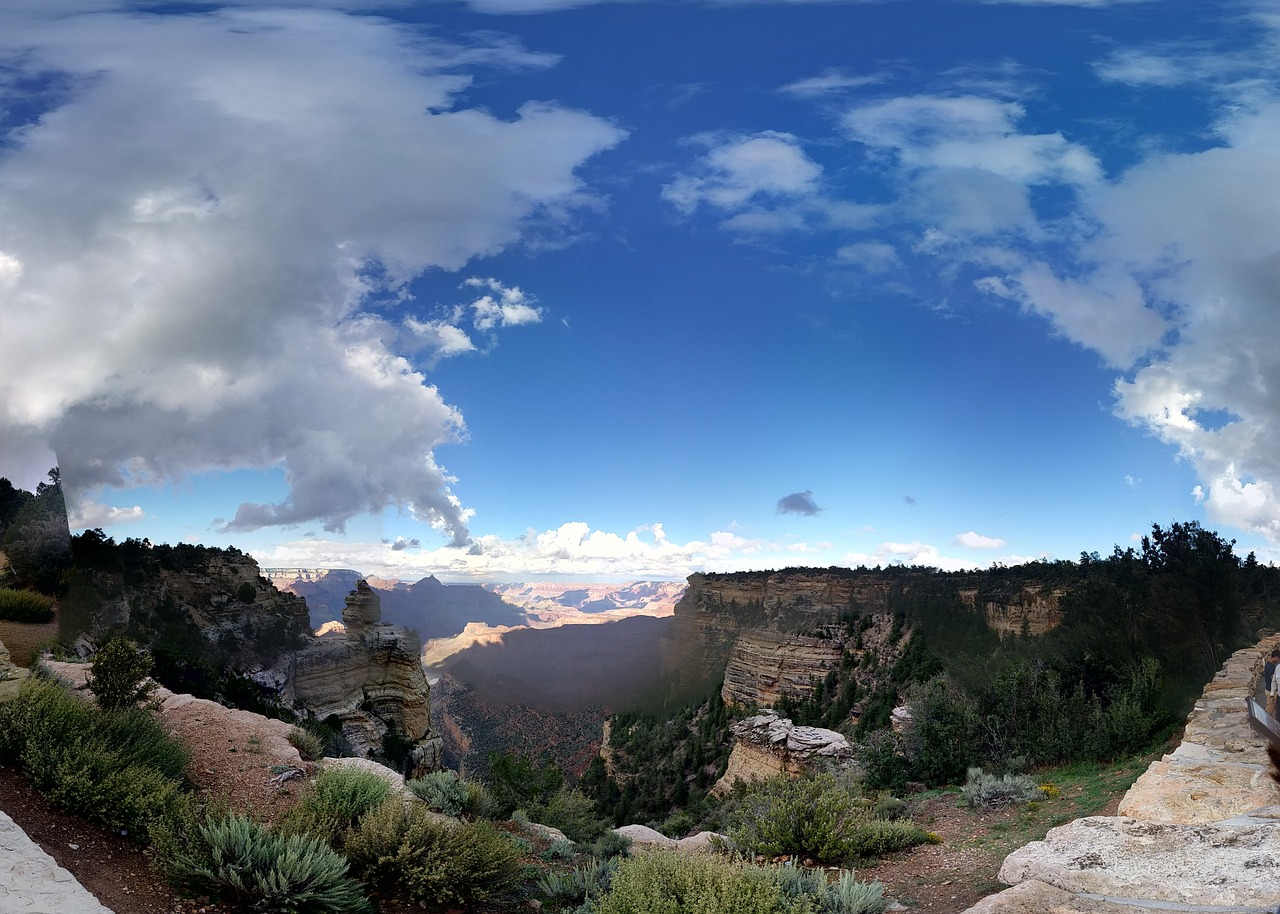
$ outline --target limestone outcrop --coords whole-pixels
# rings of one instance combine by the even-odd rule
[[[761,780],[783,773],[794,778],[812,767],[817,760],[843,761],[853,757],[851,746],[843,735],[827,729],[794,725],[791,720],[782,717],[775,711],[768,709],[738,722],[731,727],[734,743],[725,773],[711,790],[714,795],[724,795],[739,780]]]
[[[1064,588],[1046,588],[1038,586],[1026,586],[1000,600],[981,599],[977,589],[963,589],[959,591],[960,598],[970,610],[976,610],[980,607],[989,628],[1003,637],[1014,635],[1041,635],[1055,628],[1063,621],[1064,613],[1061,607],[1061,599],[1065,592]]]
[[[389,733],[412,744],[406,773],[411,779],[440,767],[441,739],[432,726],[428,684],[420,661],[421,643],[411,631],[382,623],[379,596],[362,579],[348,596],[343,612],[346,636],[315,639],[291,658],[280,699],[321,719],[338,716],[344,735],[362,757],[383,749]]]
[[[982,900],[965,914],[1016,914],[1051,911],[1057,914],[1138,914],[1145,911],[1211,911],[1223,914],[1276,910],[1280,900],[1280,790],[1272,779],[1264,741],[1249,727],[1245,700],[1254,695],[1264,657],[1280,643],[1280,636],[1270,636],[1256,646],[1236,652],[1204,690],[1189,717],[1181,746],[1151,764],[1121,800],[1117,817],[1086,817],[1051,830],[1045,837],[1016,851],[1006,859],[998,877],[1015,887]]]

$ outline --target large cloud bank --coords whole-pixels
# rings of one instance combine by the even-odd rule
[[[575,172],[586,159],[622,140],[622,131],[600,118],[552,104],[528,103],[511,120],[454,105],[467,67],[544,67],[555,62],[507,44],[465,47],[427,39],[386,21],[322,10],[231,10],[175,16],[112,13],[48,18],[19,9],[3,15],[0,46],[11,101],[41,90],[42,111],[11,110],[0,151],[0,421],[6,453],[43,442],[54,447],[70,489],[167,483],[207,470],[283,466],[290,492],[278,504],[243,503],[225,530],[317,522],[334,532],[355,515],[396,504],[431,522],[455,544],[468,543],[467,514],[434,456],[437,446],[466,436],[462,419],[421,372],[437,358],[478,348],[471,337],[539,319],[529,297],[495,279],[454,280],[461,303],[451,317],[418,313],[402,293],[407,282],[429,270],[457,271],[473,259],[557,229],[587,197]]]

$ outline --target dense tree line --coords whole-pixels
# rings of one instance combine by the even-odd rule
[[[0,478],[0,550],[6,554],[13,574],[19,586],[50,595],[58,594],[63,584],[63,576],[71,564],[69,532],[59,470],[55,467],[48,471],[48,481],[39,483],[34,494],[17,488],[6,478]]]

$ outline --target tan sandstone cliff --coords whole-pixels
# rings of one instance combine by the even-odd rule
[[[1043,634],[1062,622],[1061,590],[1029,584],[1010,586],[991,580],[975,586],[928,571],[852,571],[845,569],[789,569],[784,571],[691,575],[686,593],[676,606],[672,630],[662,655],[667,675],[681,686],[695,691],[723,675],[722,699],[732,705],[763,707],[774,705],[783,694],[803,700],[844,658],[851,655],[858,665],[860,685],[874,689],[878,669],[887,669],[903,654],[911,629],[895,624],[895,613],[906,600],[933,600],[966,614],[998,636]]]
[[[421,643],[409,630],[382,623],[379,597],[362,579],[347,597],[342,617],[347,630],[344,637],[315,639],[291,659],[281,697],[287,704],[303,707],[320,720],[335,714],[341,721],[343,733],[362,756],[381,750],[389,730],[412,743],[406,774],[410,779],[440,768],[441,739],[432,726],[428,685],[421,663]]]

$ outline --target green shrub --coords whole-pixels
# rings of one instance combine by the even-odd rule
[[[829,773],[815,776],[791,779],[781,776],[753,783],[734,796],[737,807],[730,811],[728,837],[745,851],[768,856],[795,855],[826,863],[842,863],[925,842],[924,832],[909,822],[890,822],[875,818],[868,802]]]
[[[853,872],[842,872],[838,880],[825,888],[822,900],[822,914],[880,914],[885,910],[884,885],[878,882],[867,883],[857,881]]]
[[[632,846],[632,839],[613,830],[609,830],[585,847],[585,853],[600,859],[609,859],[627,854]]]
[[[598,901],[599,914],[735,914],[786,914],[812,908],[785,897],[781,887],[779,875],[763,868],[721,858],[686,856],[671,850],[651,849],[622,861],[612,879],[609,889]]]
[[[488,823],[445,823],[422,805],[391,800],[363,817],[357,829],[347,838],[344,848],[354,873],[375,888],[396,888],[405,892],[412,901],[429,904],[462,903],[487,899],[507,892],[522,880],[521,854],[509,838]]]
[[[361,818],[387,801],[390,794],[389,783],[374,772],[354,768],[340,767],[323,770],[317,777],[312,790],[284,816],[278,827],[279,833],[291,835],[308,835],[319,838],[340,850],[347,836]]]
[[[459,816],[466,807],[470,796],[467,784],[458,778],[453,771],[446,769],[440,771],[428,773],[421,778],[408,781],[405,785],[431,808],[450,816]]]
[[[318,761],[324,758],[325,743],[320,736],[310,730],[295,726],[289,731],[288,740],[299,752],[304,760]]]
[[[234,815],[208,820],[197,828],[199,839],[196,853],[181,853],[169,863],[169,872],[178,887],[193,893],[213,895],[255,911],[285,914],[347,914],[372,910],[360,884],[348,876],[348,862],[321,841],[305,835],[281,836],[244,817]]]
[[[147,713],[133,708],[106,713],[71,695],[61,682],[35,677],[23,684],[16,698],[0,707],[0,760],[16,763],[25,770],[32,785],[59,806],[145,841],[155,822],[174,815],[173,810],[187,801],[180,790],[187,761],[185,750]]]
[[[895,819],[905,817],[908,813],[908,807],[906,802],[896,797],[886,794],[877,798],[871,812],[878,818],[887,819]]]
[[[1000,776],[986,773],[980,768],[969,768],[966,783],[962,786],[961,792],[968,806],[975,807],[994,808],[1000,806],[1043,799],[1045,795],[1034,779],[1028,776],[1007,774]]]
[[[896,791],[902,791],[910,778],[910,766],[903,752],[900,737],[887,727],[867,734],[859,745],[857,751],[858,761],[864,772],[864,782],[868,787]]]
[[[496,797],[482,783],[468,779],[463,781],[467,790],[467,798],[463,810],[463,814],[479,819],[496,820],[506,817],[502,802]]]
[[[529,817],[538,823],[559,829],[572,841],[591,842],[609,829],[609,822],[597,814],[595,804],[579,791],[562,788],[550,795],[544,802],[531,805],[527,811]]]
[[[131,707],[149,698],[158,685],[149,678],[152,667],[152,658],[139,652],[138,647],[132,640],[125,638],[113,638],[98,650],[92,662],[87,684],[102,709],[107,710]]]
[[[852,856],[858,858],[873,857],[930,842],[929,834],[909,820],[888,820],[869,818],[859,824],[853,829],[849,845],[852,851]]]
[[[6,588],[0,588],[0,620],[4,620],[25,623],[46,623],[53,619],[53,598],[33,591],[17,590]]]

